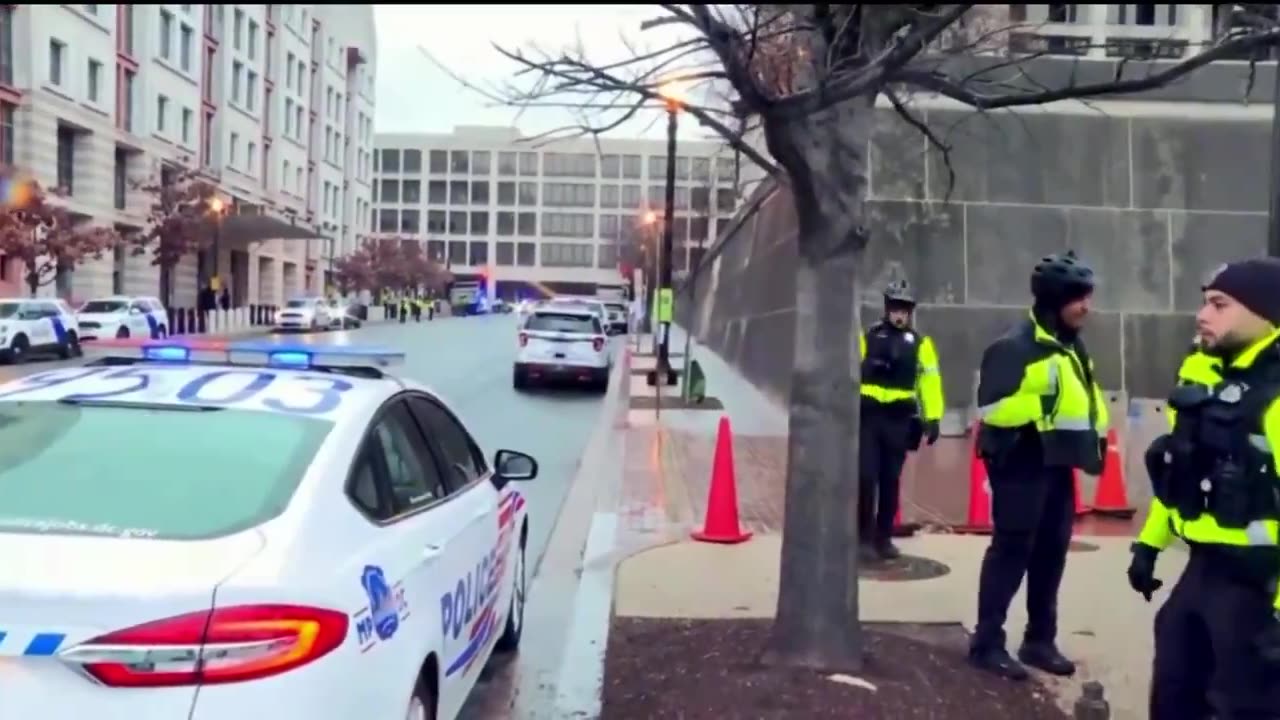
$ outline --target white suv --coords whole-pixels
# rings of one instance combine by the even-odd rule
[[[157,339],[167,337],[170,326],[167,311],[156,297],[111,296],[103,298],[92,299],[82,305],[76,313],[76,324],[81,340],[137,337]]]
[[[290,330],[315,331],[328,330],[333,322],[331,307],[325,299],[320,297],[303,297],[289,300],[277,313],[274,323],[275,330]]]
[[[77,357],[81,354],[80,338],[77,332],[75,318],[67,304],[59,299],[44,299],[0,298],[0,361],[18,363],[23,361],[31,354],[54,352],[63,358]]]
[[[513,387],[523,389],[541,381],[562,380],[585,384],[600,392],[607,390],[612,363],[611,349],[599,316],[589,308],[577,305],[552,305],[535,309],[522,326],[518,335],[519,347],[513,370]]]

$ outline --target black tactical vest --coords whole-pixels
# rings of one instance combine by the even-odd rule
[[[880,322],[866,332],[866,352],[861,364],[861,383],[889,389],[911,390],[915,388],[917,378],[919,346],[923,336],[911,329],[901,330],[886,322]]]

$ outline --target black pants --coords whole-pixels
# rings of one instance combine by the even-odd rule
[[[1056,640],[1058,593],[1068,553],[1074,518],[1074,478],[1068,468],[1045,468],[1037,463],[1010,462],[1000,466],[987,465],[992,501],[993,537],[982,562],[978,602],[978,621],[972,641],[975,651],[1004,647],[1006,639],[1004,628],[1010,604],[1026,575],[1028,621],[1023,640],[1029,643],[1052,643]]]
[[[859,467],[860,483],[858,508],[859,516],[858,521],[860,541],[865,544],[883,543],[890,540],[899,505],[900,477],[906,459],[911,417],[876,411],[864,411],[861,415],[859,447]]]
[[[1186,568],[1155,618],[1155,646],[1149,716],[1150,720],[1273,720],[1280,717],[1280,666],[1264,663],[1253,644],[1273,618],[1272,597],[1257,584],[1247,584],[1225,573],[1221,556],[1204,547],[1193,547]]]

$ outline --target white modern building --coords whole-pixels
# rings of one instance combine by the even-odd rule
[[[69,192],[68,207],[86,223],[114,226],[127,235],[146,228],[152,197],[137,185],[171,179],[176,167],[194,168],[219,187],[226,203],[216,248],[183,259],[171,274],[171,305],[192,307],[199,285],[216,274],[227,284],[235,304],[277,304],[291,294],[323,290],[330,254],[339,256],[355,247],[370,219],[376,39],[371,5],[0,5],[0,163],[33,175],[43,186]],[[108,293],[160,295],[160,274],[148,253],[137,257],[123,247],[112,257],[87,261],[42,290],[76,300]],[[22,293],[23,268],[0,256],[0,293]]]
[[[667,147],[665,140],[615,139],[575,139],[546,144],[524,142],[517,130],[502,127],[460,126],[451,134],[378,134],[375,139],[375,213],[368,228],[376,235],[423,240],[430,257],[447,265],[456,276],[487,274],[499,294],[507,284],[565,289],[620,282],[618,243],[659,233],[666,179]],[[687,268],[732,217],[739,203],[735,156],[720,143],[681,141],[677,149],[673,264],[677,274]]]

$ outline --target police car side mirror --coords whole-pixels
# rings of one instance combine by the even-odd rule
[[[130,315],[138,315],[142,314],[142,310],[136,307],[132,307],[128,310]]]
[[[503,449],[496,452],[494,457],[493,466],[498,477],[506,481],[523,481],[535,479],[538,472],[538,465],[535,459],[527,454],[516,451]]]

